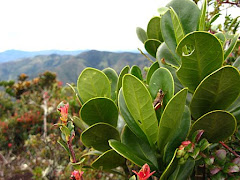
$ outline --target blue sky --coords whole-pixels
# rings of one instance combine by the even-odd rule
[[[167,4],[170,0],[2,0],[0,3],[0,20],[1,24],[0,35],[0,52],[10,49],[14,49],[32,51],[56,49],[65,50],[81,50],[86,49],[109,50],[115,51],[118,50],[136,50],[138,47],[143,48],[135,33],[137,25],[145,29],[150,18],[157,14],[157,9]]]

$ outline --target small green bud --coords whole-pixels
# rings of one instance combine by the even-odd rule
[[[186,152],[183,148],[182,150],[178,150],[176,154],[176,158],[180,158],[184,156],[186,153]]]

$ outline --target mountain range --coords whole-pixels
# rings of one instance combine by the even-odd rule
[[[30,79],[31,79],[48,70],[57,74],[58,79],[64,83],[76,83],[78,77],[82,70],[87,67],[91,67],[96,68],[101,70],[105,68],[110,67],[114,69],[118,74],[125,65],[133,66],[131,65],[137,65],[141,68],[150,65],[149,61],[140,53],[124,52],[113,52],[103,51],[91,50],[82,52],[76,55],[61,55],[56,53],[48,55],[38,55],[33,57],[23,58],[19,60],[0,63],[0,81],[5,80],[16,80],[19,74],[24,73],[28,75]]]
[[[53,54],[64,55],[75,55],[79,54],[85,50],[68,51],[57,50],[53,50],[35,51],[30,51],[12,50],[6,50],[8,51],[1,52],[0,55],[0,63],[7,62],[23,58],[27,58],[32,57],[39,55],[49,55]]]

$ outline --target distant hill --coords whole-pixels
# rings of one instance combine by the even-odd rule
[[[1,52],[0,55],[0,63],[12,61],[20,59],[25,58],[33,57],[39,55],[49,55],[53,54],[64,55],[75,55],[79,54],[85,50],[68,51],[54,50],[37,51],[27,52],[29,51],[12,50],[6,50],[8,51]]]
[[[132,66],[133,65],[138,65],[142,68],[146,66],[150,65],[149,61],[142,55],[138,53],[122,52],[121,53],[101,51],[91,50],[92,51],[87,51],[75,56],[69,55],[59,55],[55,54],[47,55],[39,55],[32,58],[25,58],[21,60],[17,61],[7,62],[0,64],[0,80],[15,80],[20,73],[26,73],[30,78],[34,78],[39,74],[47,70],[57,73],[58,79],[64,83],[68,82],[72,82],[76,83],[78,77],[82,70],[87,67],[91,67],[96,68],[101,70],[107,67],[111,67],[119,73],[124,66],[128,65]]]

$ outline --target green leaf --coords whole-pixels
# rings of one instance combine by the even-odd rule
[[[95,160],[93,162],[91,166],[96,169],[106,170],[110,170],[120,166],[123,166],[125,163],[125,159],[120,155],[113,150],[112,149],[105,152],[101,155]]]
[[[130,74],[134,75],[136,77],[140,80],[144,80],[143,79],[142,75],[141,70],[137,65],[133,65],[130,70]]]
[[[173,97],[174,93],[174,81],[170,71],[167,69],[162,67],[158,69],[153,73],[153,74],[150,81],[149,86],[149,90],[151,95],[153,99],[155,99],[160,89],[162,90],[164,94],[163,103],[163,107],[165,107],[169,100]]]
[[[160,45],[162,43],[158,40],[154,39],[147,39],[149,40],[145,41],[144,45],[146,50],[149,54],[155,58],[156,58],[156,55],[157,49]]]
[[[145,160],[145,161],[150,163],[154,165],[155,166],[154,169],[158,169],[158,165],[157,158],[154,151],[152,149],[149,144],[140,139],[126,126],[125,126],[123,131],[121,139],[122,139],[122,143],[124,144],[133,150],[140,158]]]
[[[125,75],[123,79],[123,93],[124,99],[129,110],[135,121],[145,133],[151,146],[153,146],[156,141],[157,141],[158,123],[156,115],[152,104],[152,100],[151,96],[149,92],[143,83],[134,76],[132,75]]]
[[[117,86],[118,76],[115,70],[111,68],[105,68],[103,71],[108,78],[110,82],[111,86],[111,97],[113,100],[114,101],[115,101],[117,97],[116,98]]]
[[[160,17],[158,16],[154,17],[149,21],[147,28],[147,33],[148,39],[155,39],[161,41],[159,42],[163,42],[163,39],[161,34],[160,23]]]
[[[178,68],[181,64],[180,59],[176,54],[177,53],[172,53],[168,47],[167,46],[165,42],[163,43],[159,46],[159,47],[157,51],[156,58],[159,63],[159,65],[162,60],[163,59],[166,64],[169,64],[174,66]]]
[[[204,0],[202,5],[200,19],[199,18],[198,30],[200,31],[204,31],[205,29],[206,14],[207,4],[207,0]]]
[[[92,68],[87,68],[83,70],[78,79],[77,84],[78,91],[80,96],[84,102],[85,102],[92,98],[97,97],[111,97],[111,88],[110,83],[107,77],[102,71]]]
[[[226,40],[225,35],[221,32],[214,34],[219,40],[221,42],[222,46],[224,45]]]
[[[137,35],[139,40],[143,43],[148,39],[147,36],[147,34],[145,30],[139,27],[137,27],[136,30]]]
[[[165,7],[161,7],[157,9],[157,10],[160,15],[161,16],[167,12],[169,8]]]
[[[190,109],[193,117],[196,119],[208,112],[210,111],[220,109],[218,110],[223,110],[230,106],[237,98],[239,94],[240,90],[240,78],[239,71],[235,68],[231,66],[224,66],[211,74],[204,79],[199,85],[193,95],[193,97],[190,105]]]
[[[180,165],[180,168],[178,173],[177,178],[176,180],[184,180],[188,179],[191,175],[195,165],[195,160],[191,158],[188,158],[186,162],[184,164]]]
[[[124,75],[129,73],[130,69],[130,68],[128,65],[124,67],[121,71],[119,75],[118,81],[117,84],[117,96],[119,92],[119,91],[122,86],[122,79]]]
[[[147,75],[146,79],[146,83],[149,84],[150,78],[151,80],[152,74],[159,68],[159,64],[156,60],[150,67],[148,72]]]
[[[167,165],[170,162],[176,150],[186,138],[190,129],[191,121],[191,116],[190,111],[188,107],[189,106],[185,106],[185,108],[179,125],[175,131],[171,139],[166,145],[164,151],[164,161]]]
[[[233,38],[232,40],[231,38],[231,42],[227,50],[225,51],[224,56],[224,60],[227,59],[230,54],[233,50],[236,45],[238,40],[239,34],[235,34]]]
[[[74,124],[78,127],[83,131],[87,128],[88,128],[88,126],[83,120],[76,116],[73,116],[73,120]]]
[[[170,12],[173,26],[176,42],[178,44],[182,38],[183,38],[185,34],[183,30],[183,28],[177,14],[176,13],[172,7],[170,7]]]
[[[112,149],[113,149],[119,154],[129,160],[133,163],[139,166],[140,167],[142,167],[146,162],[147,164],[147,162],[136,155],[135,151],[134,151],[130,148],[118,141],[114,140],[109,140],[109,144]]]
[[[158,149],[162,152],[163,152],[165,145],[171,140],[178,129],[181,123],[181,121],[183,114],[186,102],[187,93],[187,89],[185,88],[177,93],[168,103],[164,110],[160,121],[158,135]]]
[[[226,111],[219,110],[215,110],[208,113],[199,118],[192,126],[192,128],[190,134],[190,135],[194,132],[198,130],[204,130],[204,133],[202,137],[207,139],[208,141],[213,143],[226,140],[229,137],[235,132],[237,123],[235,117],[230,113]]]
[[[173,172],[176,168],[178,164],[176,158],[175,158],[177,151],[177,149],[176,149],[172,158],[170,162],[165,169],[161,176],[159,180],[168,180],[169,177]]]
[[[104,123],[97,123],[91,126],[83,132],[82,132],[81,136],[81,140],[84,145],[88,147],[92,147],[95,149],[103,152],[110,149],[108,142],[108,140],[113,139],[120,140],[120,136],[119,133],[116,128],[108,124]]]
[[[115,103],[110,99],[106,98],[100,98],[102,97],[98,98],[93,98],[86,102],[82,107],[80,111],[80,115],[82,119],[86,124],[91,125],[96,124],[94,123],[102,122],[107,123],[115,127],[117,126],[118,114],[118,109]]]
[[[178,16],[179,19],[182,25],[183,30],[185,34],[192,32],[196,30],[197,30],[198,22],[200,14],[200,11],[196,4],[192,1],[188,0],[172,0],[171,2],[167,4],[167,7],[172,7]],[[170,11],[167,11],[161,18],[161,26],[162,34],[164,41],[167,45],[169,49],[172,54],[175,54],[174,56],[178,56],[176,54],[175,52],[177,45],[172,21]]]
[[[61,139],[57,141],[67,152],[70,157],[71,155],[71,154],[66,143],[67,142],[65,142]]]
[[[210,25],[211,24],[217,20],[217,18],[222,14],[218,13],[214,15],[209,21]]]
[[[233,64],[234,68],[235,66],[240,72],[240,55],[235,61]]]
[[[129,180],[137,180],[135,175],[134,175],[130,177]]]
[[[128,109],[123,96],[122,89],[121,89],[119,93],[119,106],[120,112],[124,120],[128,126],[135,135],[141,139],[146,142],[148,142],[148,140],[145,134],[136,122],[130,113]]]
[[[238,123],[240,123],[240,95],[237,99],[227,110],[228,111],[234,115]]]
[[[185,87],[188,87],[190,92],[194,92],[194,91],[198,85],[202,80],[205,77],[222,66],[223,62],[223,51],[222,46],[218,39],[213,35],[209,33],[205,32],[194,32],[187,35],[179,44],[177,48],[177,53],[181,56],[182,64],[180,68],[177,72],[177,75],[181,82]],[[189,54],[185,54],[182,49],[186,47],[186,45],[189,50]]]

